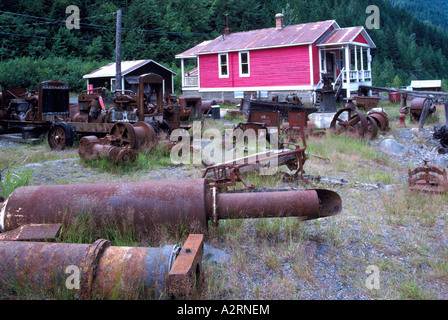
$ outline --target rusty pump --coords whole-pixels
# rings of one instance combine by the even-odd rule
[[[117,228],[132,227],[138,235],[161,229],[161,226],[178,226],[182,224],[192,227],[207,227],[210,219],[216,226],[220,219],[262,218],[271,217],[299,217],[304,220],[315,219],[335,215],[342,211],[341,199],[336,192],[322,189],[314,189],[295,191],[287,190],[283,191],[224,193],[217,192],[217,188],[211,188],[206,179],[192,179],[188,180],[147,181],[139,182],[86,184],[72,185],[46,185],[22,187],[16,189],[0,206],[0,231],[5,232],[27,224],[62,223],[64,227],[76,224],[77,218],[87,214],[94,227],[110,226]]]

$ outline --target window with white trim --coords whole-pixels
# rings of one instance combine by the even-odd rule
[[[247,51],[243,52],[239,52],[239,73],[240,77],[249,77],[250,75],[250,67],[249,52]]]
[[[229,76],[228,58],[228,54],[226,53],[221,53],[223,54],[218,54],[219,64],[219,77],[222,78],[228,78]]]

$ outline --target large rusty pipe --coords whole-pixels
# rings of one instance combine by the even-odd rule
[[[309,190],[301,191],[299,197],[296,191],[260,192],[251,194],[248,198],[247,193],[239,193],[217,194],[217,213],[219,219],[252,218],[281,217],[299,216],[304,220],[315,219],[330,216],[340,212],[341,208],[341,204],[339,196],[330,190]]]
[[[182,248],[169,245],[157,248],[139,247],[125,247],[111,246],[111,242],[101,239],[91,245],[85,244],[9,241],[0,241],[0,284],[4,287],[11,285],[17,286],[24,285],[28,288],[40,288],[53,291],[66,289],[70,290],[77,289],[79,299],[117,298],[122,299],[163,299],[190,298],[201,289],[200,284],[202,273],[203,235],[197,234],[188,237]],[[75,276],[67,280],[71,273]],[[80,271],[75,275],[76,270]],[[68,282],[70,287],[66,286]]]
[[[134,227],[136,232],[146,232],[157,229],[161,224],[178,226],[185,223],[189,226],[207,227],[207,221],[211,219],[216,223],[218,219],[237,218],[251,218],[296,216],[305,219],[314,219],[338,214],[342,210],[341,199],[337,193],[327,190],[286,191],[274,192],[222,194],[210,192],[205,179],[192,179],[190,180],[173,180],[118,183],[85,184],[75,185],[31,186],[17,188],[0,207],[0,231],[6,231],[14,229],[22,225],[36,223],[61,223],[65,226],[69,226],[80,216],[87,214],[96,226]]]

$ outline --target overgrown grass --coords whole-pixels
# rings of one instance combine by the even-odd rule
[[[19,169],[11,163],[8,167],[0,172],[0,198],[6,199],[16,188],[29,185],[32,174],[32,169]]]
[[[405,216],[423,219],[422,222],[430,226],[435,223],[435,219],[439,216],[443,209],[448,209],[448,197],[446,194],[442,194],[419,192],[414,192],[406,188],[403,192],[389,193],[384,194],[382,197],[385,209],[390,215],[397,216]]]
[[[368,140],[357,139],[347,135],[334,135],[328,132],[325,138],[314,138],[312,137],[307,140],[307,147],[308,159],[304,167],[305,171],[310,174],[327,175],[348,179],[365,183],[377,183],[390,184],[394,183],[395,167],[386,156],[379,153]],[[323,159],[329,159],[324,161]]]

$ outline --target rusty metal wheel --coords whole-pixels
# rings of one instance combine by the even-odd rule
[[[136,137],[136,149],[150,151],[158,141],[159,137],[155,129],[151,124],[144,122],[138,122],[134,125],[134,129]]]
[[[375,118],[372,117],[368,115],[366,118],[367,118],[368,124],[367,131],[365,137],[369,139],[370,140],[372,140],[376,138],[378,131],[378,125],[375,119]]]
[[[61,150],[65,148],[65,147],[69,147],[73,145],[74,139],[74,132],[72,128],[68,124],[64,122],[60,122],[53,125],[50,129],[48,133],[48,141],[51,149],[56,150]]]
[[[109,134],[115,137],[115,141],[112,144],[119,147],[128,147],[132,149],[136,148],[136,138],[135,131],[133,127],[130,123],[126,122],[117,122],[110,128]]]
[[[369,111],[367,115],[373,118],[374,118],[377,123],[379,130],[384,131],[390,130],[389,129],[389,120],[386,113],[382,111]]]
[[[343,133],[352,136],[356,138],[363,138],[368,130],[368,121],[366,117],[363,113],[356,109],[349,108],[345,108],[338,111],[333,118],[331,122],[330,127],[331,131],[338,135]]]

